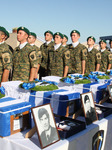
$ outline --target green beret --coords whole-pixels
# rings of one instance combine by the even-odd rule
[[[37,38],[36,34],[34,32],[30,32],[30,35],[35,36],[33,37]]]
[[[68,37],[64,34],[63,33],[63,38],[64,36],[67,40],[68,42]]]
[[[80,32],[77,30],[72,30],[70,34],[71,37],[72,35],[72,33],[76,33],[79,34],[80,37]]]
[[[89,36],[87,39],[87,42],[89,38],[93,39],[94,43],[96,40],[93,36]]]
[[[56,32],[53,36],[54,39],[55,37],[55,35],[59,35],[63,40],[63,34],[59,32]]]
[[[45,32],[44,35],[45,37],[46,33],[50,33],[53,37],[53,32],[52,32],[49,30]]]
[[[4,27],[0,26],[0,31],[4,32],[5,34],[6,36],[7,34],[7,40],[9,37],[9,33]]]
[[[102,40],[98,43],[100,44],[102,42],[106,43],[107,45],[106,40]]]
[[[25,27],[19,27],[17,30],[17,34],[19,31],[20,30],[21,30],[25,32],[29,35],[30,34],[29,30]]]

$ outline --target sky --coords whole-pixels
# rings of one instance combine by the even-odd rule
[[[96,42],[98,42],[100,36],[107,36],[112,35],[112,0],[0,0],[0,8],[1,14],[0,18],[1,22],[0,26],[4,26],[9,32],[12,32],[12,28],[22,26],[27,27],[31,32],[35,32],[38,36],[44,38],[44,32],[48,30],[50,30],[54,33],[56,32],[60,32],[67,35],[69,39],[68,43],[71,43],[70,32],[73,30],[77,30],[80,32],[81,36],[79,40],[81,42],[85,42],[88,36],[93,36],[96,38]]]

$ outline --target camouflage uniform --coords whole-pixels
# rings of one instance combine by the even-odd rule
[[[64,70],[65,66],[69,66],[70,56],[70,52],[69,50],[65,48],[61,45],[58,49],[54,50],[54,48],[51,50],[49,50],[49,66],[48,75],[60,76],[61,78],[64,74]]]
[[[41,59],[42,57],[40,49],[35,45],[32,46],[35,51],[36,49],[37,55],[37,63],[40,64],[41,64]]]
[[[54,44],[55,43],[51,41],[48,45],[45,43],[41,45],[40,50],[42,54],[42,59],[40,68],[39,73],[40,73],[40,77],[43,77],[48,75],[48,51],[52,49]]]
[[[37,55],[36,50],[33,49],[32,46],[31,47],[29,43],[27,43],[21,50],[19,47],[19,46],[16,48],[15,48],[13,56],[13,63],[14,61],[13,70],[13,79],[11,80],[19,80],[25,82],[27,82],[28,81],[30,76],[30,71],[32,67],[37,68]]]
[[[12,66],[12,54],[9,49],[9,47],[5,42],[2,44],[0,44],[0,81],[1,83],[3,73],[4,71],[4,69],[11,70]]]
[[[70,60],[69,73],[80,73],[81,75],[82,71],[82,62],[80,61],[86,60],[87,56],[87,48],[83,45],[79,43],[76,47],[73,47],[71,43],[69,46],[70,54]]]
[[[86,68],[86,73],[90,73],[91,71],[95,71],[96,69],[96,65],[101,63],[101,54],[97,49],[93,48],[90,52],[87,53]]]
[[[107,49],[103,52],[101,52],[101,62],[100,71],[106,72],[108,68],[108,65],[111,64],[112,64],[112,55]]]

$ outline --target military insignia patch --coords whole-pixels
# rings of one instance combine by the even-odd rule
[[[109,54],[109,60],[112,60],[112,54]]]
[[[70,59],[70,51],[66,51],[65,53],[65,57],[66,59]]]
[[[101,59],[101,54],[99,53],[96,54],[97,59]]]
[[[3,55],[2,53],[3,63],[10,63],[10,54],[8,53],[4,53]]]
[[[83,55],[86,56],[87,56],[87,50],[85,48],[83,51]]]
[[[33,50],[30,54],[30,60],[32,61],[36,60],[36,52],[34,51]]]

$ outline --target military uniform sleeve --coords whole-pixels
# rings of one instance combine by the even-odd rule
[[[82,49],[82,55],[81,53],[82,57],[81,55],[82,60],[86,60],[87,58],[87,49],[85,48]]]
[[[109,52],[108,59],[108,63],[111,64],[112,64],[112,54],[110,53]]]
[[[31,68],[37,68],[38,62],[37,58],[37,54],[36,50],[32,50],[29,55],[30,62],[31,66]]]
[[[96,64],[101,64],[101,54],[102,53],[98,52],[96,54]]]
[[[37,63],[40,64],[41,64],[42,54],[40,50],[38,50],[37,53]]]
[[[70,52],[71,51],[68,50],[64,51],[64,64],[65,66],[69,66],[70,60]]]
[[[12,57],[11,52],[7,51],[6,51],[2,53],[2,56],[3,68],[9,70],[12,68]]]

